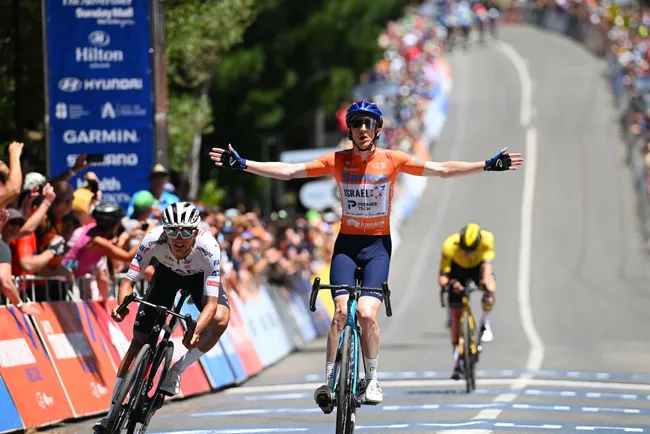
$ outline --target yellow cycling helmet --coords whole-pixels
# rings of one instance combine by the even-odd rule
[[[481,229],[479,225],[475,223],[470,223],[462,228],[460,232],[460,248],[466,251],[471,252],[475,251],[478,247],[481,241]]]

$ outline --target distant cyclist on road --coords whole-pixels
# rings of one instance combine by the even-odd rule
[[[465,281],[470,278],[475,281],[479,287],[485,291],[482,301],[483,313],[481,320],[481,342],[492,342],[493,335],[490,323],[490,315],[495,299],[496,284],[494,276],[492,262],[495,256],[493,233],[481,229],[477,223],[470,223],[459,231],[447,237],[442,246],[438,284],[442,287],[449,290],[448,303],[451,314],[451,339],[453,352],[453,359],[452,378],[458,380],[460,376],[460,368],[458,347],[459,335],[459,324],[463,305],[461,295],[457,292],[463,290]]]
[[[166,207],[162,214],[162,224],[148,232],[141,241],[138,251],[132,261],[126,277],[120,284],[118,299],[119,306],[133,291],[134,282],[141,278],[144,271],[152,259],[156,259],[157,263],[151,284],[144,298],[151,303],[172,309],[176,294],[181,289],[190,289],[193,302],[200,311],[194,334],[189,340],[183,339],[183,345],[189,350],[170,368],[160,389],[161,393],[172,396],[179,392],[181,374],[216,344],[227,327],[230,319],[230,309],[227,297],[220,283],[220,247],[211,232],[197,228],[200,221],[199,211],[189,202],[175,202]],[[113,396],[114,398],[133,360],[146,342],[155,324],[156,309],[140,304],[134,324],[133,340],[118,369]],[[105,418],[94,425],[93,430],[101,432],[105,429]],[[110,313],[115,321],[120,322],[125,318],[117,314],[117,307]]]
[[[335,244],[331,265],[330,284],[355,286],[354,272],[357,266],[364,268],[363,286],[379,288],[388,278],[392,247],[390,233],[390,210],[395,180],[400,172],[418,176],[454,177],[492,171],[514,170],[524,162],[521,154],[506,154],[506,147],[488,160],[473,162],[450,161],[446,162],[420,162],[403,151],[379,149],[375,146],[383,125],[382,111],[373,103],[364,100],[355,103],[348,109],[345,119],[348,130],[348,137],[353,143],[352,149],[328,153],[308,163],[259,162],[244,159],[229,145],[228,149],[213,148],[210,156],[216,165],[249,172],[266,177],[285,180],[309,177],[334,176],[338,184],[343,214],[341,228]],[[366,369],[367,388],[364,401],[378,404],[383,398],[377,379],[380,333],[376,317],[382,302],[382,295],[361,292],[357,310],[362,333],[362,343]],[[338,340],[345,323],[348,294],[344,290],[332,293],[335,303],[335,312],[329,333],[326,356],[326,382],[331,381]],[[333,411],[330,389],[326,383],[316,390],[314,398],[324,413]]]

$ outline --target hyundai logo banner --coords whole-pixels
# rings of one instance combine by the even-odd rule
[[[149,0],[45,0],[46,25],[47,81],[49,96],[49,135],[50,175],[55,176],[67,170],[81,153],[105,153],[103,162],[94,164],[90,169],[98,175],[104,200],[116,201],[126,207],[133,193],[149,187],[148,174],[153,164],[154,153],[152,76],[150,54],[150,19]],[[75,187],[83,185],[83,173],[70,180]]]

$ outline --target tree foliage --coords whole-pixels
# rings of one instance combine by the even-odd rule
[[[168,77],[170,101],[169,127],[170,165],[173,170],[189,176],[196,175],[206,190],[196,195],[215,201],[224,196],[219,187],[237,187],[250,193],[261,189],[263,184],[250,175],[216,170],[206,155],[212,146],[226,146],[230,141],[246,158],[258,159],[264,157],[260,138],[267,133],[284,137],[287,149],[308,147],[314,132],[314,114],[320,107],[331,117],[339,102],[346,99],[361,73],[373,65],[382,53],[376,39],[388,21],[400,16],[407,0],[325,0],[313,1],[291,0],[165,0]],[[0,147],[17,138],[25,140],[30,169],[45,170],[45,116],[41,0],[0,0]],[[267,158],[276,159],[275,151],[270,151]],[[201,167],[200,177],[191,170]],[[209,184],[203,181],[217,177]]]
[[[263,156],[260,135],[266,133],[277,133],[285,138],[286,148],[299,148],[308,147],[314,132],[314,113],[320,107],[328,114],[332,116],[340,102],[347,99],[360,74],[374,65],[382,53],[377,40],[388,21],[401,15],[408,2],[403,0],[324,0],[316,1],[276,0],[265,7],[245,33],[244,40],[224,56],[217,72],[211,94],[215,121],[213,142],[223,147],[230,142],[248,158],[257,159]],[[223,181],[254,187],[252,176],[244,174],[221,174]],[[271,151],[270,158],[278,158]]]

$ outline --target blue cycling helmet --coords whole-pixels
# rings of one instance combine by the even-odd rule
[[[347,111],[345,119],[347,127],[350,128],[350,122],[352,117],[358,113],[364,113],[374,117],[377,121],[380,128],[383,126],[383,119],[381,111],[375,103],[369,102],[363,99],[362,101],[354,103]]]

